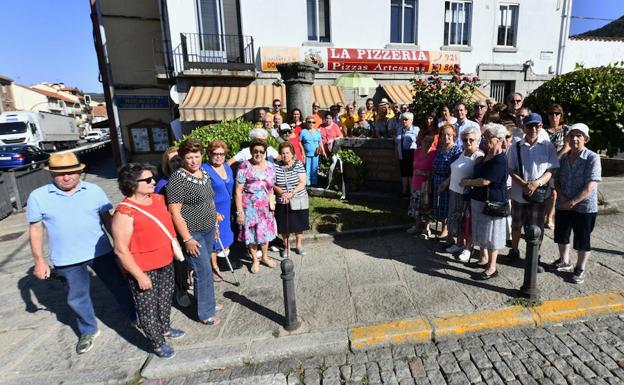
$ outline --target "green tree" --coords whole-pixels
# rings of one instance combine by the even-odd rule
[[[536,112],[545,114],[549,105],[557,103],[562,106],[566,114],[565,119],[567,124],[581,122],[589,125],[591,140],[587,146],[595,150],[606,150],[608,155],[613,156],[624,148],[624,60],[611,65],[593,68],[584,68],[578,65],[575,71],[558,76],[544,83],[526,98],[524,104]]]
[[[465,104],[471,115],[473,102],[472,95],[476,89],[480,84],[478,77],[463,76],[457,66],[451,78],[447,80],[440,77],[438,73],[434,73],[427,77],[420,73],[410,81],[414,90],[413,102],[410,106],[411,111],[415,113],[415,121],[419,124],[427,113],[432,112],[437,112],[442,105],[448,105],[452,108],[459,103]]]

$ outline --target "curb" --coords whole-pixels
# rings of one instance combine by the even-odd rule
[[[403,230],[409,228],[412,224],[401,224],[395,225],[357,229],[329,233],[307,234],[304,233],[302,240],[306,242],[316,242],[336,239],[337,238],[343,238],[361,236],[382,234],[399,230]]]
[[[608,291],[574,298],[549,300],[544,301],[542,305],[532,308],[517,306],[508,307],[498,310],[478,312],[466,315],[451,316],[428,319],[422,317],[409,320],[402,320],[370,326],[353,328],[350,332],[350,345],[352,351],[361,351],[390,346],[396,344],[419,343],[442,340],[451,337],[458,337],[471,333],[496,329],[538,327],[586,318],[624,313],[624,291]]]

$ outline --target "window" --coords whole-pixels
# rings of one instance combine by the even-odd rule
[[[445,2],[445,13],[444,36],[444,44],[448,46],[453,45],[457,45],[470,46],[470,39],[472,15],[472,1],[454,0]]]
[[[223,28],[222,5],[220,0],[198,0],[199,18],[199,28],[201,36],[200,40],[201,50],[212,51],[219,51],[223,50]]]
[[[499,4],[499,10],[497,38],[497,45],[499,46],[516,47],[516,40],[518,20],[519,5],[503,4]]]
[[[330,42],[330,17],[329,0],[307,0],[307,12],[308,34],[308,40],[313,41],[326,42]]]
[[[417,0],[391,0],[391,23],[390,27],[391,43],[416,44],[417,24]]]

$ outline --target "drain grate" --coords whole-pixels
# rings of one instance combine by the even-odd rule
[[[23,233],[24,232],[14,232],[16,233],[11,233],[0,236],[0,242],[4,242],[16,239],[20,237]]]

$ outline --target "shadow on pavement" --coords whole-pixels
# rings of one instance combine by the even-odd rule
[[[33,268],[32,266],[18,282],[18,287],[22,299],[25,305],[25,311],[32,313],[40,311],[47,311],[53,313],[58,321],[68,326],[79,336],[74,314],[66,302],[67,290],[65,281],[61,278],[53,278],[46,280],[40,280],[33,276]],[[151,351],[146,340],[141,333],[131,326],[129,322],[118,308],[114,299],[105,286],[97,277],[92,277],[91,284],[91,296],[97,319],[113,330],[129,343],[145,351]]]
[[[251,300],[244,296],[236,292],[232,291],[227,291],[222,295],[226,298],[245,307],[254,312],[265,317],[270,320],[279,324],[284,326],[285,322],[284,316]]]

